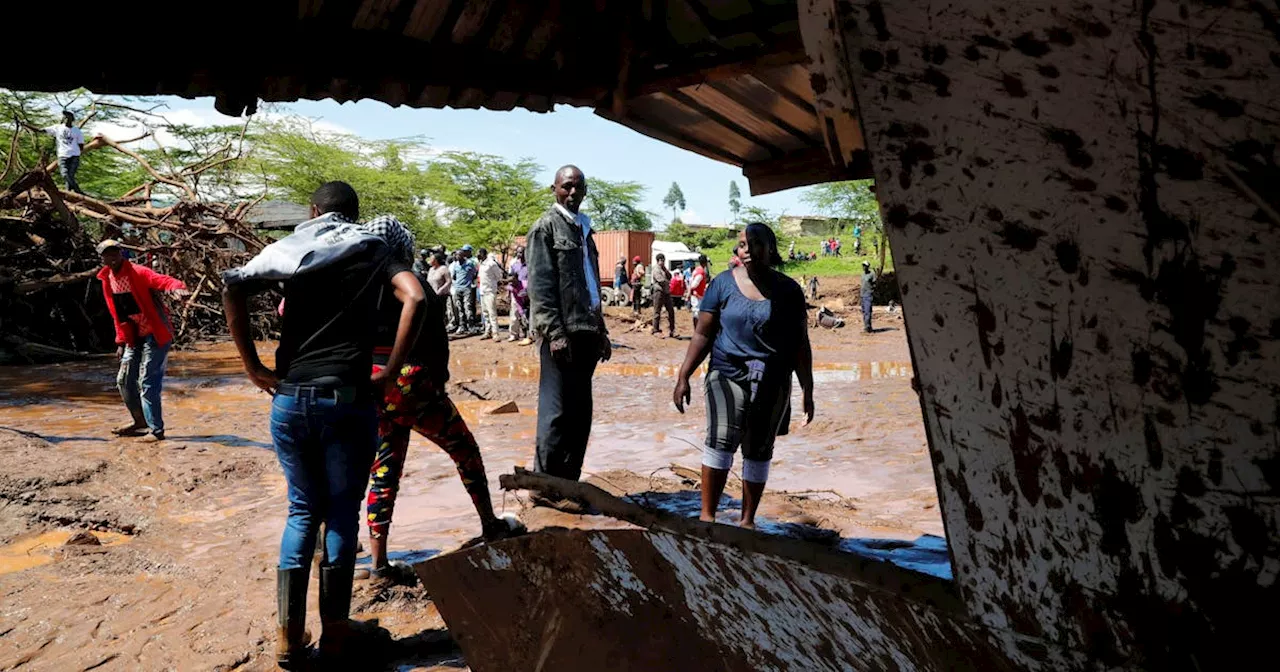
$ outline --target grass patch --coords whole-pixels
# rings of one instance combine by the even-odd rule
[[[879,264],[878,257],[871,253],[873,237],[869,235],[864,235],[864,254],[857,256],[852,255],[851,237],[842,238],[842,257],[821,256],[821,237],[780,238],[779,243],[785,262],[782,271],[797,280],[803,275],[817,275],[821,277],[862,276],[862,261],[870,261],[874,270]],[[726,240],[713,247],[702,249],[710,261],[713,274],[727,269],[729,260],[736,245],[736,240]],[[786,252],[792,239],[796,244],[796,252],[816,252],[820,255],[815,261],[793,262],[785,261]],[[893,270],[892,252],[886,255],[885,272]]]

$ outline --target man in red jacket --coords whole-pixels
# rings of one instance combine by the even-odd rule
[[[112,431],[119,436],[143,436],[143,442],[157,442],[165,439],[161,400],[162,383],[167,363],[167,355],[173,339],[171,323],[160,293],[167,291],[180,295],[186,293],[186,285],[181,281],[127,261],[118,241],[107,239],[98,244],[96,248],[104,265],[97,277],[102,283],[105,301],[114,320],[120,363],[117,385],[123,400],[132,417],[131,422]]]

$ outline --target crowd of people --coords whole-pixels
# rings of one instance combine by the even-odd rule
[[[223,305],[229,329],[249,380],[272,397],[269,424],[272,442],[287,484],[288,511],[277,564],[278,632],[276,658],[287,669],[307,659],[306,599],[313,557],[319,554],[320,659],[341,666],[351,653],[349,619],[363,500],[375,580],[411,581],[407,568],[388,561],[388,537],[411,432],[418,432],[450,455],[480,520],[482,540],[495,541],[525,532],[518,518],[494,515],[480,446],[448,394],[450,335],[479,331],[482,338],[498,337],[497,295],[505,290],[510,301],[510,340],[538,344],[540,361],[534,465],[537,472],[572,480],[580,478],[593,418],[592,378],[599,362],[610,360],[613,347],[604,317],[598,255],[590,218],[579,210],[588,184],[578,167],[564,166],[554,175],[554,205],[530,227],[525,244],[505,268],[484,248],[416,250],[412,233],[391,216],[360,222],[359,196],[342,181],[322,184],[311,197],[311,217],[244,265],[223,273]],[[702,520],[712,523],[737,449],[742,448],[744,492],[739,525],[752,528],[768,476],[776,436],[788,432],[793,375],[800,384],[806,422],[814,415],[812,361],[804,294],[799,285],[776,268],[783,262],[772,229],[756,222],[743,228],[729,270],[712,277],[705,256],[693,268],[670,269],[661,254],[651,270],[636,258],[627,283],[638,290],[648,272],[656,333],[666,312],[668,333],[674,334],[673,296],[685,299],[692,309],[695,329],[672,394],[680,414],[691,399],[690,376],[709,358],[705,387],[706,433],[702,458]],[[160,392],[172,334],[160,293],[186,291],[183,283],[126,260],[119,242],[107,239],[99,244],[105,297],[116,323],[121,359],[118,383],[132,421],[115,432],[164,440]],[[273,369],[261,362],[250,326],[248,297],[268,291],[280,293],[281,332]],[[536,502],[571,510],[582,504],[534,497]],[[628,272],[623,258],[615,282]]]
[[[710,270],[708,257],[700,254],[696,262],[690,260],[677,267],[669,266],[665,254],[658,253],[652,268],[647,271],[640,256],[633,257],[631,273],[628,273],[626,257],[620,257],[614,269],[614,289],[622,295],[628,297],[627,301],[637,319],[641,314],[647,296],[653,308],[652,334],[661,335],[662,314],[665,310],[668,325],[667,334],[669,338],[675,338],[675,316],[677,305],[682,309],[688,308],[696,325],[699,303],[707,288]]]

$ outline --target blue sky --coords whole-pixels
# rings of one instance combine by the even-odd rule
[[[807,214],[811,210],[799,201],[804,189],[795,189],[759,197],[749,197],[747,182],[739,169],[666,144],[599,117],[589,110],[562,106],[552,113],[539,114],[521,110],[506,111],[394,108],[375,101],[340,104],[330,101],[303,101],[279,106],[280,111],[323,121],[319,127],[353,133],[372,140],[424,136],[435,149],[466,150],[498,155],[511,159],[529,157],[544,167],[544,180],[549,186],[556,168],[569,162],[578,165],[590,177],[638,182],[647,187],[645,209],[656,214],[655,222],[661,227],[671,216],[661,203],[672,181],[679,182],[688,203],[685,221],[707,223],[729,220],[728,195],[730,181],[737,180],[745,205],[755,205],[780,214]],[[214,111],[211,99],[187,100],[179,98],[165,98],[170,109],[164,112],[171,120],[192,123],[235,123]]]

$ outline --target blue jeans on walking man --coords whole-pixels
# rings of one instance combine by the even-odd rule
[[[377,445],[377,415],[373,397],[342,401],[315,388],[303,388],[293,395],[278,393],[273,397],[271,417],[272,440],[287,483],[289,504],[286,525],[282,536],[279,569],[294,569],[308,567],[315,552],[318,531],[322,523],[325,527],[325,566],[351,566],[357,553],[361,506]]]
[[[136,345],[124,347],[117,378],[117,386],[125,405],[137,425],[146,424],[152,434],[163,436],[164,426],[161,400],[163,379],[167,366],[167,356],[171,345],[159,346],[153,336],[148,335]]]

